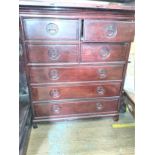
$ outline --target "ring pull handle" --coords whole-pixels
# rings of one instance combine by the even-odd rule
[[[104,95],[105,91],[103,87],[102,86],[98,86],[96,90],[98,95]]]
[[[55,49],[49,49],[48,51],[48,55],[49,59],[55,61],[53,60],[58,60],[60,56],[60,55],[59,51]]]
[[[60,107],[57,105],[53,105],[51,110],[52,110],[53,113],[58,114],[60,113]]]
[[[59,29],[57,24],[53,23],[49,23],[46,27],[46,31],[51,35],[53,35],[57,34],[57,33]]]
[[[103,105],[100,103],[96,103],[96,110],[98,111],[103,110]]]
[[[55,89],[54,89],[50,91],[50,95],[51,97],[56,99],[60,97],[60,93],[59,90]]]
[[[103,60],[108,58],[110,55],[110,50],[106,47],[102,48],[102,49],[99,53],[100,56]]]
[[[49,74],[49,78],[53,80],[58,80],[60,78],[59,75],[58,71],[54,69],[55,70],[50,70]]]
[[[106,36],[110,38],[112,38],[116,36],[117,32],[117,28],[116,24],[109,24],[108,26],[107,24],[106,31]]]
[[[98,68],[99,77],[100,79],[104,79],[107,75],[107,71],[105,69],[101,68],[99,70]]]

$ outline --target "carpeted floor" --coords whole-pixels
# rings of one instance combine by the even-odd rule
[[[117,123],[134,123],[134,120],[129,112],[120,115],[120,119],[118,122],[114,122],[112,118],[89,119],[69,121],[58,122],[50,124],[49,123],[45,124],[39,124],[37,129],[32,129],[28,147],[27,155],[134,155],[134,133],[135,127],[117,128],[112,128],[112,124]]]

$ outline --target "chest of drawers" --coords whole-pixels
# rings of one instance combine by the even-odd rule
[[[130,48],[130,44],[134,38],[134,11],[106,10],[101,10],[74,8],[62,8],[42,7],[20,7],[20,16],[21,32],[25,57],[25,61],[27,77],[29,88],[31,104],[33,112],[33,123],[48,121],[53,121],[71,119],[84,118],[103,117],[108,116],[112,117],[116,120],[118,120],[121,95],[124,82],[125,75]]]

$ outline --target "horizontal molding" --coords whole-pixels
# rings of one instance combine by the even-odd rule
[[[81,86],[85,85],[85,86],[89,85],[87,86],[92,85],[107,84],[111,84],[120,83],[124,80],[99,80],[101,81],[97,80],[99,81],[83,81],[69,82],[60,82],[46,83],[30,83],[30,86],[34,87],[37,86],[46,86],[44,87],[49,86],[54,86],[58,87],[65,86]]]
[[[79,67],[84,66],[100,66],[105,65],[103,66],[110,65],[123,65],[127,63],[127,61],[112,61],[110,62],[82,62],[68,63],[28,63],[27,66],[35,66],[33,67],[37,66],[35,67],[40,66],[44,66],[59,67],[72,67],[76,66],[74,67],[81,66]]]
[[[59,104],[63,102],[63,103],[67,103],[80,102],[89,102],[104,101],[108,101],[117,100],[121,97],[119,96],[114,96],[112,97],[105,97],[91,98],[85,98],[71,99],[65,99],[55,100],[51,100],[37,101],[32,101],[32,104],[49,104],[47,103],[55,104]]]

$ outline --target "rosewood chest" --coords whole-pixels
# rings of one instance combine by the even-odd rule
[[[134,9],[116,8],[106,8],[102,7],[98,9],[82,7],[71,7],[31,6],[20,5],[20,23],[23,47],[25,56],[25,61],[27,77],[29,88],[31,104],[33,112],[33,119],[34,127],[36,122],[63,120],[70,119],[85,118],[102,117],[109,116],[114,118],[114,120],[118,120],[120,104],[126,69],[128,61],[128,57],[130,49],[130,45],[134,38]]]

